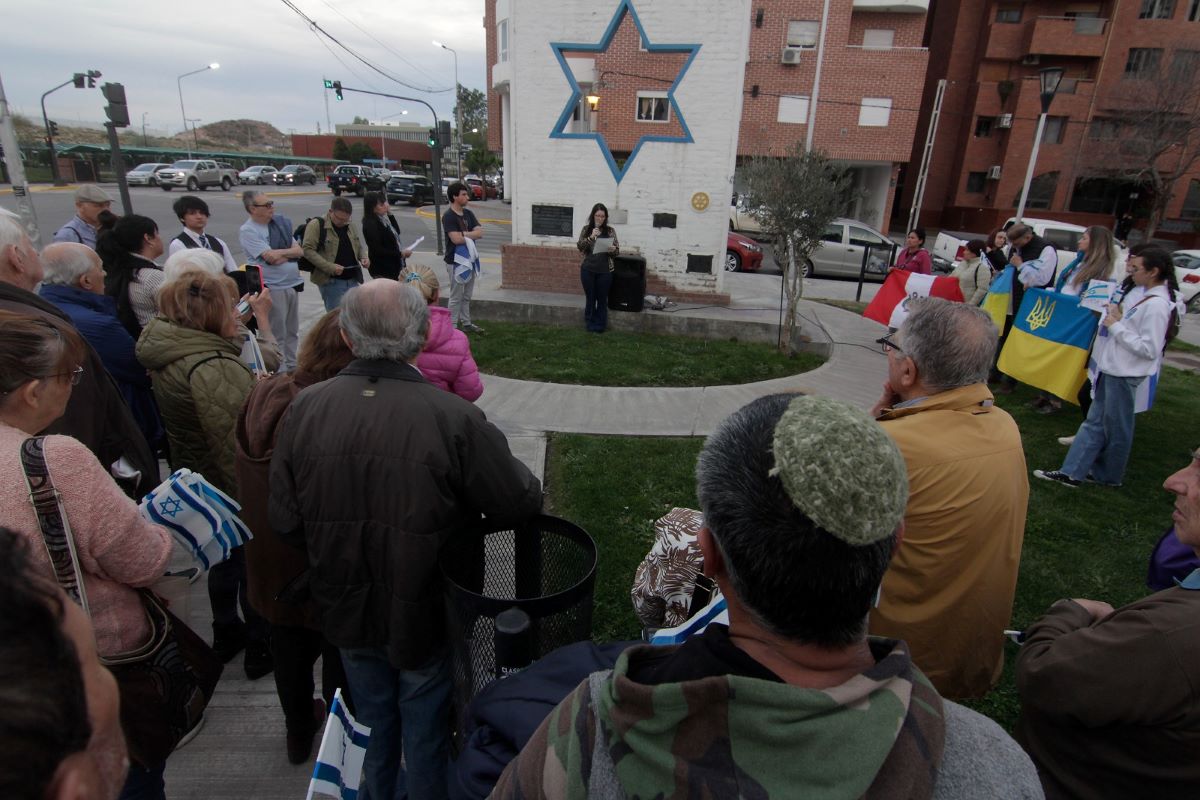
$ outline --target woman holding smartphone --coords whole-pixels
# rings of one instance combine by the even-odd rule
[[[593,208],[577,242],[577,246],[583,256],[581,266],[581,280],[585,295],[584,319],[587,331],[602,334],[607,329],[607,301],[613,278],[613,258],[618,252],[618,241],[615,231],[608,224],[608,210],[604,204],[598,202]],[[611,247],[595,252],[598,239],[611,240]]]

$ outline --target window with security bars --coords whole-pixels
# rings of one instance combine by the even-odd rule
[[[1139,13],[1139,19],[1170,19],[1173,14],[1175,4],[1174,0],[1143,0],[1141,9]]]
[[[1124,77],[1128,79],[1143,79],[1151,77],[1157,73],[1163,52],[1161,48],[1130,48],[1124,71]]]

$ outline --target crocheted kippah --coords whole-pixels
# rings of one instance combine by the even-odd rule
[[[908,483],[905,463],[896,445],[877,422],[861,411],[836,400],[814,396],[799,396],[793,400],[776,425],[773,441],[775,465],[770,474],[778,476],[794,505],[818,526],[849,545],[862,546],[876,542],[892,533],[902,518],[908,501]]]

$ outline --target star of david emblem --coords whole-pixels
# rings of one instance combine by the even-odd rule
[[[176,498],[168,498],[160,503],[160,513],[166,516],[173,518],[182,510],[182,504]]]
[[[690,143],[694,140],[675,98],[675,92],[701,48],[700,44],[651,43],[644,29],[631,0],[621,0],[604,34],[598,43],[579,43],[551,42],[550,46],[572,90],[571,95],[550,134],[550,138],[575,139],[591,139],[596,141],[615,179],[619,183],[630,168],[645,142],[673,142]],[[637,141],[623,165],[618,164],[604,135],[596,132],[581,133],[567,132],[566,128],[583,96],[583,90],[567,62],[565,52],[603,53],[607,51],[626,15],[632,19],[644,50],[650,53],[665,53],[688,54],[686,59],[666,93],[666,98],[682,131],[681,135],[644,134]]]

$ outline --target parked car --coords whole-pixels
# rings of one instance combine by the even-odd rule
[[[352,193],[361,197],[368,191],[382,191],[386,188],[384,181],[374,173],[371,168],[358,165],[341,165],[328,175],[327,185],[335,196],[339,196],[344,192]]]
[[[864,251],[869,247],[871,251],[865,275],[868,280],[883,281],[893,258],[893,248],[898,246],[884,234],[863,222],[839,217],[828,225],[822,235],[822,243],[802,266],[804,277],[827,276],[844,276],[857,278],[861,269]],[[775,262],[780,264],[784,254],[775,253]]]
[[[467,185],[471,192],[471,199],[481,201],[486,200],[487,196],[482,179],[476,175],[468,175],[462,180]]]
[[[732,197],[729,214],[729,229],[745,233],[758,234],[763,234],[761,223],[749,213],[749,209],[746,205],[744,196],[736,193]]]
[[[301,185],[305,184],[314,185],[317,181],[317,176],[313,169],[304,165],[286,165],[274,174],[275,183],[281,185]]]
[[[251,166],[239,173],[238,177],[241,184],[250,184],[261,185],[275,183],[275,177],[277,170],[271,166],[257,165],[259,166]]]
[[[126,181],[129,186],[141,185],[142,186],[158,186],[159,182],[157,174],[162,170],[168,168],[170,165],[163,163],[147,163],[136,166],[126,173]]]
[[[763,256],[763,250],[759,244],[747,237],[730,230],[727,234],[727,246],[724,265],[725,270],[731,272],[748,271],[757,271],[762,266]]]
[[[1084,226],[1048,219],[1026,217],[1023,221],[1033,229],[1034,233],[1055,247],[1057,255],[1056,275],[1074,260],[1078,251],[1080,238],[1086,230]],[[936,270],[949,272],[966,256],[965,243],[971,239],[987,240],[987,233],[976,234],[950,231],[940,231],[931,252]],[[1118,280],[1124,277],[1127,250],[1118,246],[1118,254],[1110,279]],[[1008,219],[1003,227],[1007,228],[1017,221],[1015,217]]]
[[[218,186],[227,192],[238,180],[238,173],[231,167],[222,167],[212,160],[181,160],[158,172],[156,176],[160,187],[166,192],[176,187],[185,188],[189,191],[203,190]]]
[[[388,201],[394,203],[404,202],[414,206],[433,202],[434,194],[434,188],[432,182],[424,176],[397,173],[387,182],[386,191]]]
[[[440,190],[442,201],[446,204],[450,204],[449,191],[449,187],[454,181],[454,179],[446,178],[441,179],[441,186]]]
[[[1200,311],[1200,250],[1180,250],[1173,253],[1172,257],[1175,265],[1175,271],[1180,290],[1180,297],[1192,312]]]

